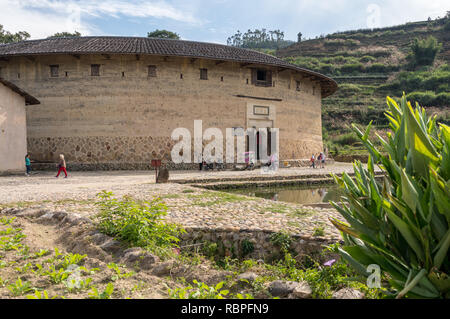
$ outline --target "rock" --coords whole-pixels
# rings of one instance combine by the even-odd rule
[[[15,215],[22,217],[22,216],[36,218],[40,217],[48,212],[47,210],[41,209],[33,209],[29,210],[25,210]]]
[[[70,213],[72,214],[67,214],[65,218],[61,220],[61,225],[69,225],[74,226],[76,225],[88,223],[89,224],[93,222],[88,218],[84,217],[83,218],[80,214],[74,213]]]
[[[154,265],[156,263],[159,261],[159,258],[156,256],[147,252],[146,252],[141,256],[140,257],[139,264],[142,269],[147,270],[151,269]]]
[[[174,262],[172,261],[168,261],[159,264],[154,267],[152,273],[153,274],[156,276],[164,276],[169,275],[174,265]]]
[[[107,252],[111,254],[117,254],[120,250],[122,248],[120,242],[117,241],[113,239],[112,239],[108,241],[99,246],[102,249]]]
[[[61,225],[69,224],[73,224],[77,219],[81,218],[81,215],[80,215],[76,213],[72,213],[70,214],[69,214],[62,220]]]
[[[68,214],[68,213],[63,211],[59,211],[54,213],[53,218],[57,220],[58,221],[62,221]]]
[[[237,277],[238,280],[246,282],[244,281],[247,281],[249,283],[251,283],[257,279],[258,275],[252,272],[246,272],[241,274]]]
[[[124,256],[122,257],[122,261],[128,264],[132,265],[136,265],[136,263],[137,263],[139,267],[145,270],[151,269],[155,263],[159,261],[158,257],[154,255],[144,251],[143,249],[135,247],[136,248],[131,248],[124,251]]]
[[[99,232],[97,232],[90,236],[92,242],[97,245],[101,245],[111,239],[111,237]]]
[[[332,298],[335,299],[363,299],[365,294],[358,290],[350,288],[343,288],[333,293]]]
[[[292,295],[293,298],[298,299],[307,299],[312,297],[312,290],[307,282],[300,282],[298,286],[294,288],[294,289],[290,295]]]
[[[46,224],[47,223],[51,223],[53,220],[54,213],[52,212],[48,212],[46,213],[38,218],[37,217],[37,222]]]
[[[123,259],[126,260],[130,260],[134,261],[144,252],[142,248],[138,247],[131,247],[133,248],[126,249],[123,253]]]
[[[273,295],[271,296],[279,297],[283,297],[287,296],[294,291],[294,290],[299,284],[298,282],[286,281],[277,280],[272,282],[271,282],[269,286],[269,292]]]

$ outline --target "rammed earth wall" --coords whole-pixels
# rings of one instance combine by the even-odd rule
[[[111,55],[38,55],[31,59],[24,57],[12,57],[7,61],[0,61],[3,77],[19,86],[40,100],[40,105],[27,108],[27,124],[28,150],[34,160],[44,162],[56,162],[59,154],[63,152],[69,165],[82,168],[130,168],[149,164],[152,158],[162,158],[170,168],[170,151],[175,143],[170,137],[174,128],[185,127],[194,135],[194,120],[203,120],[203,128],[216,127],[221,129],[225,139],[225,128],[241,127],[245,128],[256,123],[272,123],[273,127],[280,129],[280,161],[308,159],[312,153],[322,152],[321,99],[320,83],[312,81],[299,72],[261,66],[272,71],[273,87],[258,87],[251,84],[251,68],[256,66],[232,62],[218,63],[212,60],[142,55],[138,58],[134,55]],[[270,107],[270,115],[254,115],[249,119],[248,110],[253,105]],[[91,76],[91,64],[100,64],[100,76]],[[59,65],[59,77],[50,77],[50,65]],[[156,77],[148,77],[148,65],[156,65]],[[200,68],[208,68],[208,80],[200,80]],[[300,81],[300,91],[296,89],[296,81]]]

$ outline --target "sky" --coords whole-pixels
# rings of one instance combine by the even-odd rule
[[[86,35],[147,36],[147,32],[157,29],[165,29],[178,33],[182,39],[226,44],[226,40],[238,30],[244,32],[250,29],[284,30],[286,40],[296,40],[298,31],[302,33],[304,39],[340,31],[389,26],[444,16],[450,9],[450,2],[446,0],[286,0],[135,0],[128,1],[118,0],[0,0],[0,24],[10,32],[26,31],[31,34],[31,39],[39,39],[64,31],[72,32],[76,30]]]

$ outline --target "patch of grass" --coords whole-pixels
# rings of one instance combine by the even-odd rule
[[[325,235],[325,228],[322,226],[317,226],[319,227],[315,227],[313,232],[312,236],[316,237],[320,237]]]
[[[191,195],[186,196],[194,201],[190,204],[192,205],[202,207],[206,207],[228,203],[229,203],[254,200],[251,198],[230,193],[214,191],[207,191],[199,194]]]
[[[265,213],[268,212],[276,213],[285,214],[289,212],[289,207],[283,204],[273,204],[263,208],[263,209],[260,211]]]

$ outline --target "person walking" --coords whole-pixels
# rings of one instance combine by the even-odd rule
[[[325,168],[325,155],[322,151],[320,154],[321,160],[321,168]]]
[[[29,154],[26,154],[25,159],[26,171],[25,175],[28,176],[30,176],[31,172],[31,160]]]
[[[309,167],[313,167],[311,168],[315,169],[315,156],[313,153],[312,156],[310,160],[311,162],[311,166]]]
[[[65,178],[67,178],[68,177],[66,167],[66,163],[63,154],[60,154],[60,159],[58,167],[59,168],[58,171],[57,175],[54,177],[58,178],[62,170],[65,174]]]

